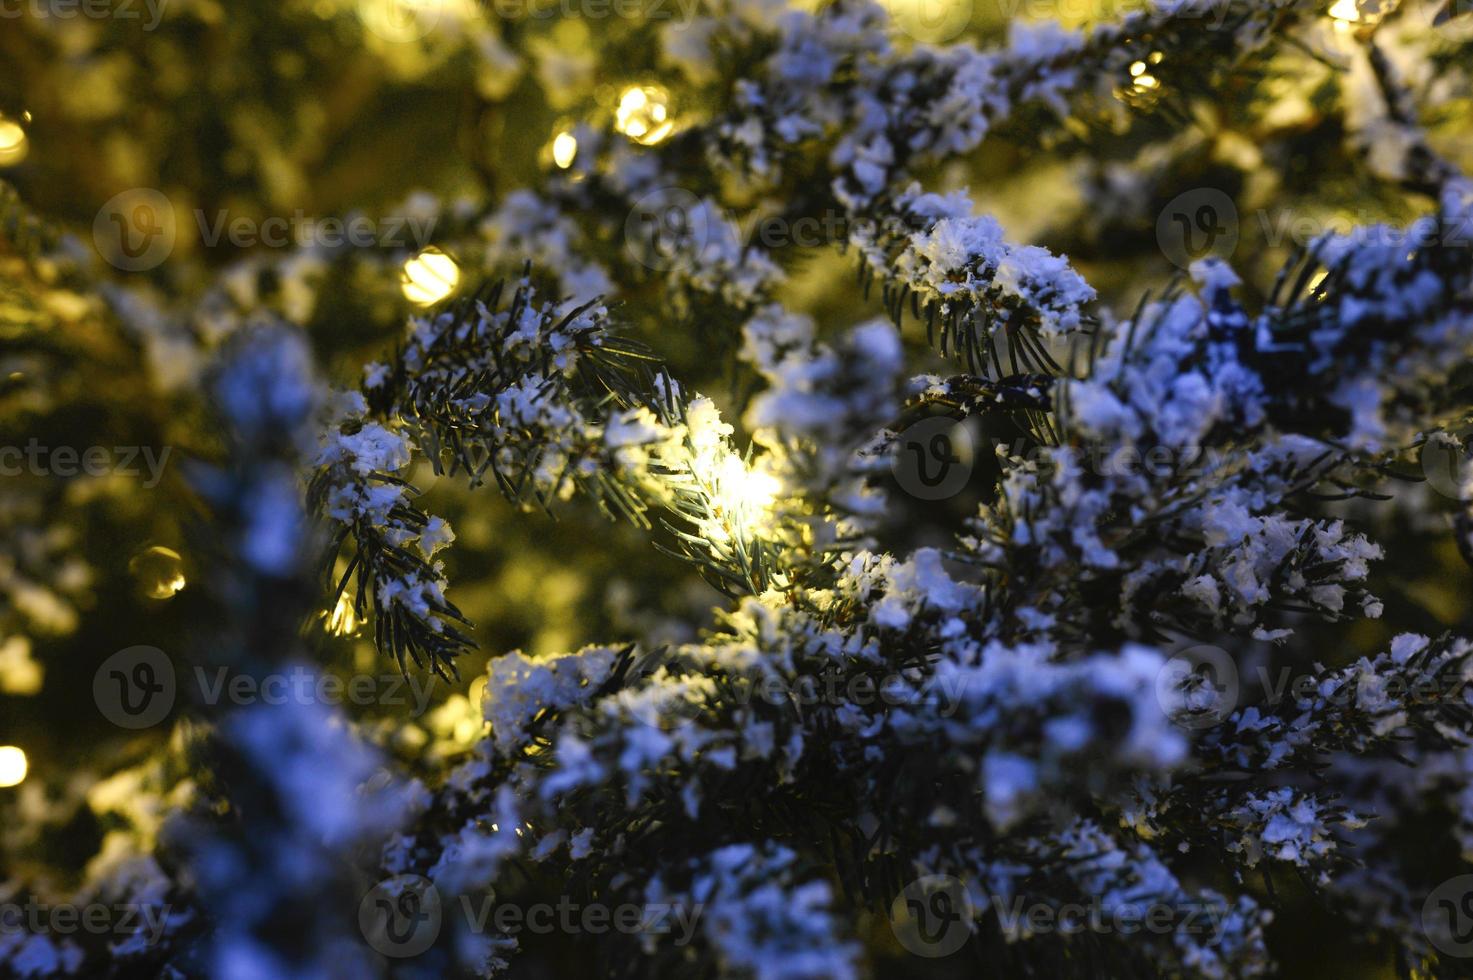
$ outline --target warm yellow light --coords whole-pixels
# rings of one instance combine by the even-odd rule
[[[620,96],[615,122],[617,130],[639,144],[647,146],[657,144],[671,134],[674,127],[673,119],[670,111],[668,92],[662,87],[654,85],[628,87]]]
[[[565,169],[569,168],[574,161],[578,147],[577,138],[570,132],[563,131],[556,135],[552,144],[552,159],[558,168]]]
[[[1147,74],[1141,74],[1135,78],[1135,85],[1137,89],[1144,90],[1151,90],[1159,87],[1159,81],[1154,76]]]
[[[0,746],[0,788],[6,788],[16,786],[23,782],[28,773],[28,761],[25,752],[16,746]]]
[[[153,546],[135,556],[129,563],[129,568],[146,597],[159,600],[170,599],[187,585],[181,555],[172,549],[162,546]]]
[[[1360,28],[1374,27],[1382,18],[1386,12],[1383,6],[1376,0],[1337,0],[1328,10],[1328,14],[1338,31],[1350,31],[1353,27]]]
[[[782,488],[780,482],[770,474],[750,469],[740,457],[733,453],[713,465],[708,479],[712,502],[713,520],[706,531],[715,541],[729,540],[733,531],[744,537],[752,535],[769,512]]]
[[[26,158],[29,149],[28,138],[25,130],[20,122],[0,114],[0,167],[18,164]]]
[[[346,589],[339,596],[335,606],[326,616],[326,631],[336,636],[352,635],[358,630],[359,622],[353,603]]]
[[[430,306],[449,296],[457,287],[460,277],[459,267],[453,258],[438,248],[429,247],[406,261],[401,278],[401,286],[404,296],[416,305]]]
[[[1146,62],[1137,60],[1130,67],[1130,73],[1132,76],[1137,77],[1145,73],[1147,69]]]

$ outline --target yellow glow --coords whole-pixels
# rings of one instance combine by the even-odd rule
[[[28,154],[29,147],[27,134],[21,123],[0,113],[0,167],[15,165],[23,161]]]
[[[346,589],[339,597],[335,606],[326,616],[326,630],[331,634],[337,636],[351,635],[357,632],[359,623],[353,603]]]
[[[429,247],[405,262],[401,278],[401,286],[404,296],[416,305],[430,306],[449,296],[457,287],[460,277],[459,267],[453,258],[438,248]]]
[[[1328,11],[1329,16],[1338,21],[1353,23],[1360,19],[1360,12],[1355,0],[1337,0]]]
[[[1135,78],[1135,85],[1137,89],[1144,90],[1151,90],[1159,87],[1159,82],[1154,76],[1147,74],[1142,74]]]
[[[616,112],[616,129],[637,143],[647,146],[656,144],[670,135],[674,127],[673,119],[669,107],[669,93],[661,86],[645,85],[626,88],[621,95]]]
[[[1145,73],[1147,69],[1146,62],[1137,60],[1130,67],[1130,75],[1137,77]]]
[[[161,546],[154,546],[142,552],[130,561],[129,568],[137,580],[145,596],[152,599],[162,600],[171,598],[187,586],[181,555],[172,549]]]
[[[715,541],[729,541],[734,532],[745,538],[753,535],[769,512],[782,489],[780,482],[770,474],[749,469],[739,455],[730,453],[706,469],[705,477],[711,495],[713,519],[705,531]]]
[[[6,788],[16,786],[23,782],[28,773],[28,761],[25,752],[16,746],[0,746],[0,788]]]
[[[576,156],[578,145],[576,137],[570,132],[563,131],[556,135],[552,144],[552,155],[554,163],[561,169],[568,169],[572,164]]]

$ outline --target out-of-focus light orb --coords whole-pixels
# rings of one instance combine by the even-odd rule
[[[17,746],[0,746],[0,788],[14,787],[24,781],[28,773],[28,760],[25,752]]]
[[[669,105],[669,95],[666,89],[657,85],[642,85],[627,87],[620,95],[615,118],[616,129],[633,141],[645,146],[655,145],[670,135],[674,127],[674,121]]]
[[[431,306],[453,293],[460,281],[460,268],[452,257],[440,249],[432,246],[423,250],[405,262],[401,278],[401,286],[404,296],[411,302],[420,306]]]
[[[1373,27],[1377,25],[1387,12],[1386,6],[1378,0],[1338,0],[1328,9],[1328,15],[1332,20],[1336,29],[1343,32]]]
[[[20,121],[0,113],[0,167],[12,166],[20,163],[27,157],[29,150],[29,141],[23,123],[29,121],[30,114],[26,113]]]
[[[186,587],[182,556],[173,549],[162,546],[153,546],[141,552],[130,561],[129,569],[144,596],[151,599],[164,600],[171,598]]]
[[[557,134],[552,143],[552,158],[556,166],[561,169],[566,169],[570,167],[576,158],[578,143],[576,137],[570,132],[564,131]]]

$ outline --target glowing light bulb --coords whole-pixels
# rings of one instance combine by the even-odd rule
[[[576,158],[578,143],[576,137],[570,132],[564,131],[557,134],[552,143],[552,158],[556,166],[561,169],[566,169],[570,167]]]
[[[669,107],[669,94],[663,87],[655,85],[644,85],[627,87],[620,96],[615,119],[616,129],[635,142],[647,146],[656,144],[670,135],[675,125]]]
[[[352,601],[346,588],[339,596],[334,608],[326,614],[325,628],[330,635],[341,636],[352,635],[356,633],[360,624]]]
[[[436,247],[428,247],[405,262],[401,278],[401,286],[404,296],[416,305],[431,306],[453,293],[459,283],[460,275],[459,266],[451,256]]]
[[[20,121],[0,113],[0,167],[12,166],[23,161],[28,154],[29,148],[28,136],[22,123],[30,122],[30,113],[25,113]]]
[[[1355,0],[1338,0],[1329,8],[1328,15],[1334,20],[1347,23],[1354,23],[1360,19],[1360,13]]]
[[[28,773],[28,760],[25,752],[17,746],[0,746],[0,788],[14,787],[24,781]]]
[[[178,552],[164,546],[155,546],[147,549],[134,557],[129,564],[129,568],[144,595],[150,599],[163,600],[171,598],[186,586],[182,557]]]

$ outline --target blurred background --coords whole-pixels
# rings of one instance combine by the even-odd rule
[[[0,876],[74,887],[117,832],[145,841],[158,830],[161,802],[188,796],[188,774],[163,748],[180,733],[169,724],[122,732],[95,708],[91,680],[100,663],[122,648],[148,644],[182,658],[211,611],[198,597],[200,507],[188,487],[188,461],[220,454],[196,391],[203,358],[261,305],[302,326],[333,383],[356,387],[364,365],[394,349],[408,315],[534,261],[555,266],[568,260],[567,229],[537,227],[509,236],[508,201],[576,167],[582,127],[611,128],[637,146],[655,145],[710,115],[731,96],[723,80],[697,80],[662,55],[665,34],[680,29],[680,4],[648,0],[636,16],[589,16],[570,0],[231,0],[117,0],[99,17],[54,0],[0,4],[0,181],[7,183],[0,265],[0,446],[135,447],[136,473],[23,473],[0,480]],[[1343,0],[1323,12],[1323,50],[1283,45],[1213,98],[1174,103],[1172,52],[1124,78],[1114,96],[1056,126],[1015,118],[969,157],[925,175],[928,189],[964,188],[1017,239],[1066,253],[1108,306],[1125,312],[1180,271],[1159,219],[1183,193],[1226,196],[1232,211],[1216,245],[1244,275],[1250,309],[1309,233],[1422,214],[1429,201],[1378,174],[1357,79],[1325,54],[1369,25],[1420,101],[1433,148],[1466,168],[1473,160],[1473,30],[1466,15],[1432,27],[1427,7],[1365,9]],[[624,638],[653,642],[695,639],[719,597],[691,570],[656,553],[646,535],[575,500],[550,515],[521,513],[488,488],[472,489],[419,467],[426,510],[448,518],[458,536],[447,560],[453,599],[475,624],[480,650],[415,718],[401,704],[348,706],[404,764],[431,772],[481,736],[478,678],[487,657],[518,648],[539,654]],[[1470,572],[1446,534],[1452,502],[1424,483],[1398,487],[1409,506],[1346,510],[1388,542],[1439,541],[1429,563],[1425,546],[1392,550],[1371,584],[1398,630],[1470,629]],[[617,274],[601,285],[632,333],[657,349],[692,387],[737,410],[754,384],[733,332],[703,319],[649,278]],[[1002,42],[1012,19],[1057,19],[1073,27],[1120,15],[1132,5],[1095,0],[889,0],[899,42]],[[792,273],[781,298],[832,331],[880,313],[853,288],[854,258],[825,241],[775,247],[774,258]],[[306,637],[316,659],[339,674],[393,674],[345,605],[320,610]],[[170,241],[166,259],[143,269],[106,245],[110,216],[153,202],[161,194],[157,233]],[[1378,975],[1380,968],[1304,939],[1284,975]],[[913,514],[920,538],[955,526],[988,491],[981,464],[967,493]],[[1387,628],[1319,629],[1325,663],[1351,659],[1386,642]],[[881,920],[872,937],[888,976],[952,968],[904,957]],[[774,209],[772,199],[722,187],[732,218],[748,230]],[[328,245],[321,221],[359,218],[375,229],[370,244]],[[619,251],[618,216],[587,216],[590,251]],[[917,330],[906,334],[914,373],[944,370]],[[1326,928],[1288,915],[1274,926],[1313,938]],[[273,218],[288,240],[263,241]],[[151,486],[147,459],[163,460]]]

